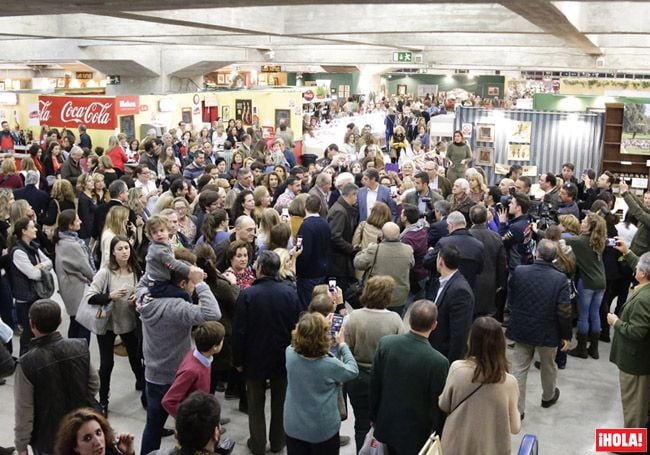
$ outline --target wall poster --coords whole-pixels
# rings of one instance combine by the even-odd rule
[[[252,100],[245,100],[237,99],[235,102],[235,110],[236,108],[235,117],[236,120],[241,120],[244,125],[252,125]]]

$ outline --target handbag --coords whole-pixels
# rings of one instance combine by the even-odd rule
[[[381,455],[388,454],[388,451],[383,443],[379,442],[374,436],[374,429],[372,426],[364,438],[364,443],[359,452],[359,455]]]
[[[54,278],[51,272],[41,270],[41,279],[33,282],[33,289],[35,293],[39,299],[49,299],[53,295],[55,291]]]
[[[108,319],[112,311],[113,305],[112,301],[104,305],[91,305],[89,302],[90,296],[90,286],[86,284],[86,289],[78,307],[77,312],[75,316],[75,320],[88,330],[97,335],[105,335]],[[103,290],[102,294],[108,293],[110,289],[111,273],[112,272],[108,271],[108,278]]]
[[[439,437],[435,432],[431,434],[418,454],[419,455],[442,455],[442,445]]]
[[[373,262],[371,267],[367,270],[362,279],[357,281],[349,286],[346,292],[345,299],[354,309],[361,308],[360,299],[365,285],[365,281],[370,277],[375,266],[377,259],[380,245],[378,243]]]
[[[60,206],[58,200],[54,199],[53,200],[57,207],[57,215],[56,215],[54,224],[50,225],[43,225],[43,232],[47,238],[48,240],[52,241],[55,233],[58,227],[58,217],[60,213]]]

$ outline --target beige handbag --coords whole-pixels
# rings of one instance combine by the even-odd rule
[[[418,455],[442,455],[442,447],[440,438],[435,432],[430,435],[422,449],[420,451]]]

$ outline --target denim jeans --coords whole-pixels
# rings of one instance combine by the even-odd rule
[[[308,307],[311,301],[312,294],[314,287],[325,282],[325,277],[319,277],[315,278],[297,278],[296,285],[297,283],[297,290],[299,299],[303,310],[307,310]]]
[[[147,380],[145,389],[147,398],[147,411],[146,422],[142,437],[141,455],[146,455],[155,450],[158,450],[160,447],[164,425],[167,419],[168,415],[167,411],[162,407],[162,399],[171,386],[171,384],[164,385],[154,384]]]
[[[578,304],[579,308],[578,321],[578,328],[577,332],[581,334],[587,334],[590,332],[601,332],[600,309],[601,303],[604,295],[605,289],[588,289],[584,287],[582,280],[578,280],[576,287],[578,292]]]

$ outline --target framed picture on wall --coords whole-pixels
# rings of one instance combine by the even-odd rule
[[[131,141],[135,138],[135,128],[134,115],[130,115],[128,116],[121,116],[119,120],[120,124],[120,131],[125,134],[128,140]]]
[[[192,122],[192,109],[190,108],[182,108],[182,121],[187,124],[191,124]]]
[[[217,84],[220,85],[225,85],[226,81],[225,79],[225,75],[223,73],[219,73],[218,75],[217,73]]]
[[[494,160],[494,147],[479,147],[477,150],[477,165],[486,166],[493,166]]]
[[[397,86],[397,95],[406,95],[407,93],[407,85],[403,85],[399,84]]]
[[[226,105],[222,106],[222,120],[225,121],[229,121],[230,119],[230,106]]]
[[[499,87],[495,86],[488,86],[487,92],[488,96],[499,96],[500,92]]]
[[[530,144],[510,143],[509,142],[508,147],[507,161],[530,161]]]
[[[476,126],[477,135],[476,140],[480,142],[494,142],[494,124],[478,123]]]
[[[252,125],[252,100],[237,99],[235,102],[236,107],[235,120],[241,120],[244,125]]]
[[[275,129],[278,130],[281,122],[282,122],[290,128],[291,126],[291,109],[275,109]]]

